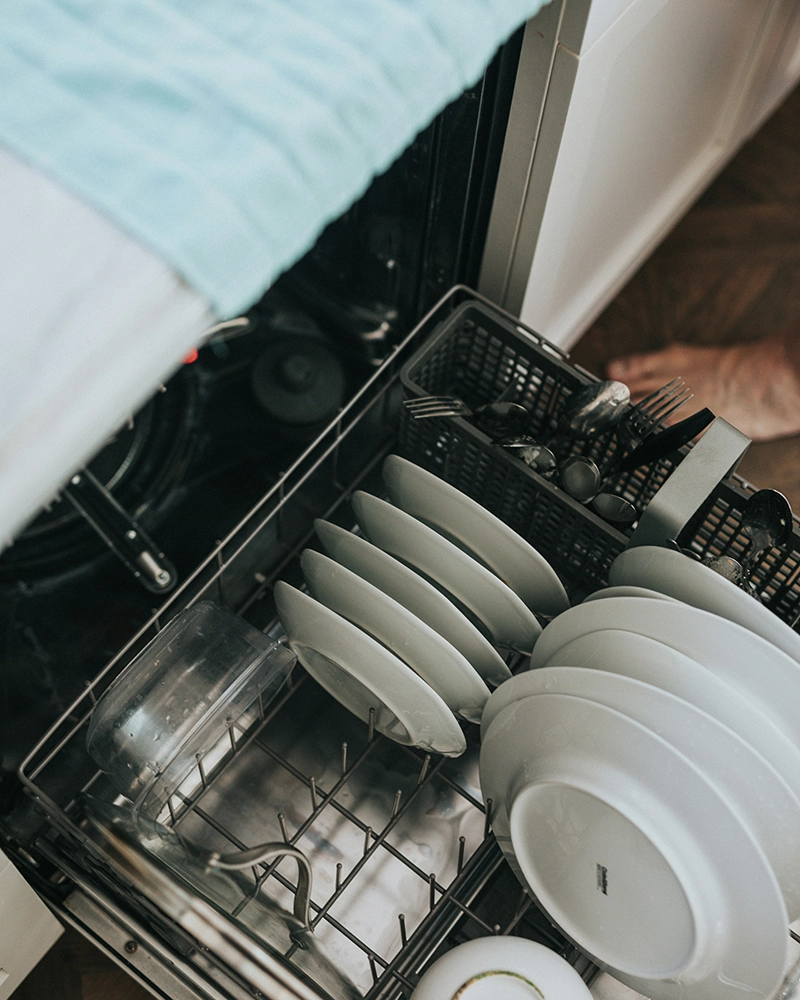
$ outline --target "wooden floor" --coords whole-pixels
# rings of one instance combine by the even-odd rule
[[[800,316],[800,91],[799,87],[738,154],[573,349],[571,358],[599,376],[604,374],[605,363],[615,356],[678,342],[712,345],[755,340]],[[751,445],[738,471],[755,486],[777,488],[786,494],[796,511],[800,512],[800,437]],[[691,373],[682,373],[690,388]]]
[[[800,314],[800,92],[799,88],[743,149],[608,308],[573,351],[572,359],[601,375],[606,361],[619,354],[654,347],[676,340],[707,344],[728,343],[758,338]],[[137,1000],[150,996],[77,934],[69,930],[15,994],[15,1000]],[[739,471],[755,485],[781,489],[800,512],[800,438],[751,446]]]

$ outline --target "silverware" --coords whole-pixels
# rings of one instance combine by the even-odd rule
[[[693,397],[681,378],[676,378],[640,401],[627,409],[622,420],[617,424],[617,436],[618,440],[626,455],[638,447],[654,432],[663,421]]]
[[[615,475],[619,475],[664,458],[687,444],[707,427],[715,417],[709,408],[705,408],[671,426],[654,433],[626,455],[621,460],[613,469]]]
[[[567,458],[559,468],[560,482],[565,492],[578,501],[584,503],[593,499],[596,495],[600,486],[601,478],[600,470],[593,460],[584,456],[574,455]]]
[[[620,526],[628,526],[634,523],[638,517],[638,512],[634,505],[621,496],[607,492],[599,492],[590,503],[590,508],[607,522]]]
[[[542,476],[549,479],[555,472],[557,467],[557,461],[553,452],[530,436],[523,436],[517,438],[500,440],[496,443],[505,449],[510,451],[523,462]]]
[[[416,419],[453,416],[473,418],[477,426],[491,437],[505,436],[511,437],[524,431],[530,419],[530,412],[521,404],[499,400],[473,408],[469,407],[463,399],[448,395],[442,395],[407,399],[403,401],[408,412]]]
[[[742,564],[744,584],[748,583],[756,562],[763,553],[774,546],[784,545],[792,534],[792,509],[786,497],[775,489],[761,489],[752,494],[744,504],[741,527],[744,533],[750,540],[750,544]]]
[[[725,578],[737,585],[741,585],[744,581],[743,568],[740,562],[732,557],[723,555],[707,560],[701,560],[705,565]]]
[[[591,438],[600,431],[618,423],[630,406],[630,393],[628,387],[622,382],[608,380],[589,384],[572,394],[558,417],[556,431],[546,442],[546,446],[555,452],[562,445],[567,444],[575,439]]]
[[[550,476],[555,472],[557,464],[556,452],[567,448],[572,440],[589,437],[618,421],[629,404],[630,396],[627,386],[620,382],[609,380],[589,384],[573,393],[559,416],[555,433],[544,444],[527,435],[515,438],[510,436],[496,443],[507,449],[514,451],[517,457],[544,476]],[[583,502],[595,494],[599,485],[599,470],[592,459],[581,459],[566,467],[566,478],[562,474],[562,485],[567,493]]]

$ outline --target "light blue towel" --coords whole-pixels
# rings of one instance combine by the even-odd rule
[[[0,17],[0,142],[45,170],[99,208],[160,255],[223,316],[234,315],[254,303],[273,281],[310,248],[324,226],[347,209],[445,105],[478,79],[499,45],[548,0],[4,0]]]

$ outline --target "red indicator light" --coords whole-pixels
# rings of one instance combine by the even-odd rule
[[[191,364],[195,362],[199,356],[197,348],[193,348],[184,358],[184,364]]]

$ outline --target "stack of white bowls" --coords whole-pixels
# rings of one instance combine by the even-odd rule
[[[654,1000],[728,1000],[775,996],[789,960],[789,922],[800,916],[800,637],[751,596],[700,563],[664,548],[642,547],[625,551],[610,569],[611,586],[551,621],[535,644],[528,670],[505,682],[489,699],[482,718],[481,785],[498,841],[520,879],[563,932],[616,979]]]

